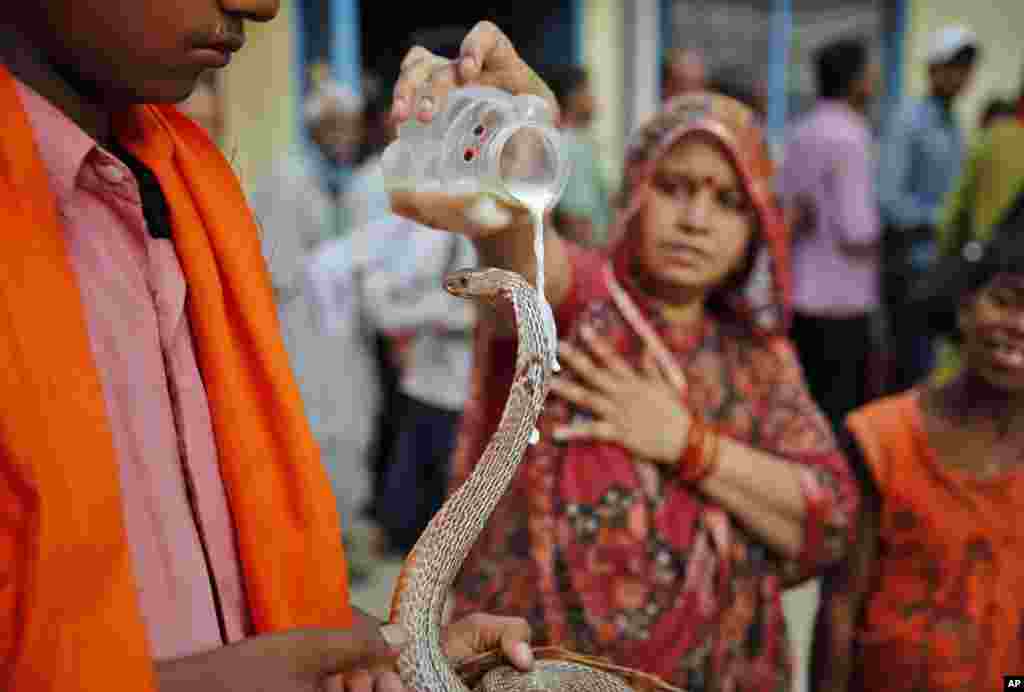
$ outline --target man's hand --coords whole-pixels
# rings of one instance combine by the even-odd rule
[[[451,60],[438,56],[419,46],[413,47],[402,60],[400,76],[394,90],[392,118],[398,124],[415,114],[420,121],[429,122],[435,114],[435,109],[452,88],[474,84],[493,87],[515,94],[532,94],[543,98],[548,104],[557,121],[559,110],[558,103],[550,89],[521,58],[507,36],[491,22],[483,21],[476,25],[463,41],[458,58]]]
[[[551,90],[521,58],[506,35],[492,23],[484,21],[477,24],[463,41],[458,58],[451,60],[438,56],[421,47],[415,47],[405,56],[394,92],[391,118],[397,126],[413,117],[424,123],[431,121],[451,88],[472,85],[489,86],[518,95],[531,94],[545,100],[557,121],[559,107]],[[427,227],[461,234],[473,240],[481,265],[508,269],[534,282],[537,270],[533,246],[533,224],[527,209],[487,195],[429,191],[401,190],[390,193],[391,211]],[[569,290],[569,260],[561,239],[548,232],[545,243],[547,299],[555,309]],[[507,328],[503,322],[497,322],[502,330]]]
[[[472,656],[490,651],[500,647],[504,655],[515,667],[525,671],[533,666],[533,657],[530,646],[530,628],[525,619],[514,617],[503,617],[478,613],[466,617],[447,626],[444,632],[444,645],[446,654],[455,664]]]
[[[408,638],[403,629],[394,625],[375,627],[364,621],[358,621],[351,630],[305,629],[255,637],[206,653],[158,663],[156,667],[159,692],[372,692],[404,692],[404,688],[392,666]]]
[[[431,121],[452,88],[470,85],[490,86],[515,94],[532,94],[543,98],[557,118],[558,104],[551,90],[521,58],[506,35],[493,23],[485,21],[477,24],[463,41],[458,58],[451,60],[434,54],[420,46],[413,47],[405,56],[394,92],[392,119],[397,125],[414,116],[423,123]],[[391,194],[392,209],[399,215],[412,219],[428,227],[460,233],[471,238],[483,238],[507,229],[532,229],[529,215],[524,208],[508,204],[502,200],[470,194],[454,195],[443,192],[397,191]]]

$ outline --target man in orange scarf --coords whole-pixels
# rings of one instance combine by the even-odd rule
[[[141,105],[181,101],[204,69],[224,66],[244,42],[244,21],[273,19],[279,0],[179,0],[173,3],[102,0],[40,0],[6,5],[0,30],[0,186],[0,419],[0,689],[23,692],[81,690],[311,691],[340,684],[354,690],[401,689],[390,667],[406,634],[356,611],[349,603],[336,506],[300,403],[281,338],[258,232],[233,172],[205,133],[171,106]],[[454,659],[499,645],[520,668],[530,666],[527,625],[519,620],[477,616],[448,626],[446,648]]]

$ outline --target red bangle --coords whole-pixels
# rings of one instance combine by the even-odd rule
[[[696,416],[691,416],[690,425],[687,434],[686,444],[678,463],[680,473],[684,480],[692,482],[695,477],[699,475],[704,462],[704,451],[707,428],[702,419]]]
[[[698,483],[711,474],[717,464],[718,458],[719,434],[701,418],[694,416],[691,420],[690,430],[688,432],[687,443],[678,463],[680,475],[684,481],[693,484]]]

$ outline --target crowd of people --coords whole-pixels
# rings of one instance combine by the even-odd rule
[[[591,127],[599,108],[587,70],[573,65],[527,65],[498,27],[483,21],[468,33],[424,32],[392,86],[367,73],[357,92],[316,65],[303,106],[304,137],[246,192],[223,156],[224,108],[212,66],[243,42],[245,22],[273,20],[277,0],[192,0],[179,16],[94,0],[86,17],[71,0],[47,0],[11,10],[0,41],[0,96],[10,121],[0,136],[0,214],[10,235],[0,274],[0,389],[11,404],[0,415],[0,689],[45,690],[106,687],[112,669],[135,690],[400,690],[392,665],[408,636],[350,605],[348,585],[373,579],[378,560],[406,555],[447,495],[467,480],[498,422],[514,372],[516,342],[507,320],[444,292],[442,278],[453,269],[481,265],[505,268],[537,281],[532,223],[522,214],[498,231],[467,212],[465,199],[410,192],[396,214],[378,164],[402,121],[430,119],[452,85],[483,83],[548,100],[574,166],[563,196],[546,217],[544,283],[558,326],[560,371],[537,427],[540,434],[453,586],[445,648],[454,661],[496,648],[523,670],[533,665],[528,644],[553,644],[655,675],[690,692],[791,690],[795,672],[781,603],[786,588],[822,578],[810,676],[814,690],[981,690],[1024,668],[1024,571],[1014,566],[1024,432],[1024,99],[992,101],[972,142],[957,120],[956,105],[988,48],[967,28],[952,25],[934,34],[925,62],[929,93],[872,122],[881,73],[869,41],[841,36],[814,52],[818,101],[790,124],[780,147],[770,146],[764,124],[768,95],[755,70],[707,65],[695,50],[671,51],[662,68],[661,108],[629,136],[619,189],[609,183]]]

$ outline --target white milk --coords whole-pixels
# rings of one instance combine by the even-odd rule
[[[529,211],[534,228],[534,248],[537,272],[535,284],[541,303],[544,333],[549,349],[552,354],[557,354],[557,332],[553,312],[546,298],[544,282],[544,214],[555,197],[548,187],[521,182],[509,187],[508,192]],[[561,370],[555,355],[552,366],[555,371]]]

